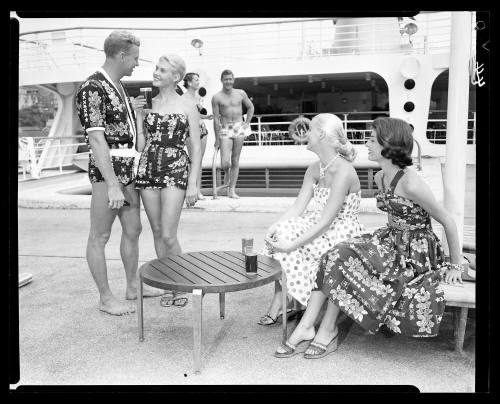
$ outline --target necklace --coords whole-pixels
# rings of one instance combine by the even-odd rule
[[[325,177],[325,173],[328,168],[340,155],[338,152],[327,165],[323,167],[321,162],[320,160],[320,164],[319,171],[320,169],[319,178],[322,179]]]

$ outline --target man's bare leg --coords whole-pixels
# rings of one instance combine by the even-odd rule
[[[140,204],[139,193],[135,188],[135,184],[130,184],[124,190],[125,199],[130,203],[129,207],[122,207],[118,214],[122,227],[122,235],[120,247],[120,252],[123,264],[125,269],[127,282],[126,291],[125,295],[127,300],[135,300],[137,297],[137,276],[139,249],[138,246],[139,236],[142,229],[140,218]],[[151,297],[160,296],[165,293],[163,290],[149,287],[143,284],[143,297]]]
[[[231,151],[233,147],[233,140],[230,138],[222,138],[221,136],[220,141],[221,164],[221,168],[224,172],[223,185],[230,185],[231,159]]]
[[[239,161],[244,140],[244,137],[234,137],[233,140],[232,150],[231,157],[231,163],[230,178],[228,190],[228,197],[238,199],[239,197],[235,192],[236,185],[239,173]]]
[[[113,315],[121,315],[133,313],[136,309],[123,301],[118,300],[111,292],[108,281],[106,261],[104,252],[111,233],[111,228],[118,212],[108,207],[108,199],[107,186],[105,182],[92,183],[92,192],[90,212],[91,221],[90,228],[90,232],[87,245],[86,256],[90,271],[97,286],[100,295],[99,308],[100,310]]]

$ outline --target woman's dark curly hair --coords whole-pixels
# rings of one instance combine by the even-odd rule
[[[403,120],[395,118],[379,117],[373,121],[372,126],[376,133],[376,137],[379,144],[383,146],[381,153],[383,157],[391,160],[393,164],[401,168],[412,165],[412,160],[411,156],[413,148],[413,130],[409,124]]]
[[[184,77],[184,80],[183,85],[187,90],[188,86],[188,82],[189,83],[193,80],[194,76],[200,77],[198,73],[190,72],[191,73],[187,73]]]

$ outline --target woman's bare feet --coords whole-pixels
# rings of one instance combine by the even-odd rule
[[[167,293],[167,291],[147,286],[148,285],[143,285],[143,296],[144,298],[149,297],[156,297],[161,296]],[[129,300],[136,300],[137,298],[137,287],[134,285],[130,285],[132,286],[127,287],[126,294],[126,299]]]
[[[293,345],[297,346],[300,342],[305,341],[311,340],[315,338],[315,330],[314,326],[307,328],[299,323],[292,333],[288,339],[288,342]],[[286,350],[281,346],[279,346],[276,351],[279,354],[286,353]]]
[[[127,315],[135,312],[135,308],[129,305],[125,302],[120,301],[113,296],[103,299],[101,297],[99,304],[99,310],[100,310],[109,314],[121,316],[119,315]]]
[[[266,315],[262,316],[259,321],[259,324],[263,325],[267,325],[274,324],[276,321],[277,317],[281,311],[282,306],[281,302],[282,296],[282,292],[275,292],[273,299],[269,308]]]
[[[314,338],[314,341],[325,346],[328,346],[334,337],[337,336],[339,331],[337,326],[332,330],[325,330],[320,328]],[[312,355],[316,354],[316,350],[312,347],[306,350],[305,354]]]

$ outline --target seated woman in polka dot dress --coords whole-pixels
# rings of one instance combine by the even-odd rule
[[[277,222],[270,227],[266,236],[266,246],[263,253],[278,260],[286,274],[288,295],[306,307],[312,291],[316,286],[316,277],[321,256],[339,242],[359,235],[364,229],[358,219],[361,197],[360,182],[352,163],[357,152],[345,136],[342,122],[336,115],[323,113],[316,116],[312,119],[307,137],[307,148],[319,156],[319,160],[309,166],[305,174],[302,187],[294,203]],[[275,293],[267,314],[257,322],[262,325],[274,325],[281,312],[282,293],[280,284],[276,283]]]

